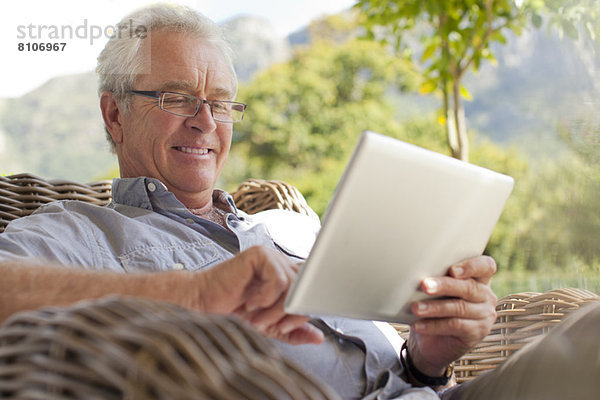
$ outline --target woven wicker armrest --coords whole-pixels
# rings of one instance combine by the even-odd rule
[[[58,200],[77,200],[98,205],[105,205],[109,203],[111,198],[111,182],[107,180],[85,184],[63,180],[46,180],[30,174],[19,174],[4,177],[0,175],[0,233],[2,233],[10,221],[31,214],[41,205]],[[293,186],[281,181],[250,179],[241,184],[236,191],[232,193],[238,208],[250,214],[270,209],[285,209],[316,217],[316,213],[312,210],[300,192]]]
[[[262,211],[272,209],[280,209],[289,210],[316,217],[316,214],[310,207],[303,196],[297,188],[283,181],[269,180],[249,179],[241,184],[232,194],[237,207],[249,214],[253,214]]]
[[[10,221],[33,213],[40,205],[59,200],[78,200],[99,205],[104,205],[109,203],[111,195],[111,181],[101,181],[88,184],[82,184],[70,181],[60,180],[45,180],[30,174],[19,174],[4,177],[0,175],[0,233],[2,233]]]
[[[283,357],[272,343],[237,318],[194,313],[171,304],[140,299],[111,297],[101,300],[82,302],[68,308],[50,308],[16,314],[0,326],[0,398],[57,399],[181,399],[258,399],[338,399],[332,390],[312,377],[297,365]]]
[[[570,288],[552,290],[545,293],[529,292],[512,294],[504,297],[498,301],[496,309],[498,316],[489,335],[477,346],[458,360],[455,366],[456,379],[458,383],[472,379],[485,372],[494,369],[505,362],[507,358],[519,350],[525,345],[538,337],[547,333],[567,316],[574,311],[591,302],[596,302],[600,300],[600,296],[584,289]],[[393,324],[400,335],[406,339],[409,334],[409,326],[401,324]]]

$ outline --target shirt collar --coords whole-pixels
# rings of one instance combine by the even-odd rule
[[[154,178],[142,177],[135,178],[114,178],[112,186],[112,199],[113,203],[152,210],[165,209],[172,211],[183,209],[187,211],[187,209],[166,187],[162,182]],[[229,193],[216,188],[213,192],[213,202],[221,208],[233,213],[239,217],[239,211],[235,205],[233,198]]]

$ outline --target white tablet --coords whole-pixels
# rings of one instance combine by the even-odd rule
[[[334,315],[354,318],[408,323],[416,319],[409,309],[410,303],[428,297],[417,288],[425,277],[446,275],[449,266],[462,260],[482,254],[515,183],[511,177],[378,134],[366,131],[362,136],[336,190],[323,219],[323,226],[305,263],[286,298],[285,308],[288,313],[311,315]]]

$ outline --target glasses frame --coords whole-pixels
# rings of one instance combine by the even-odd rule
[[[164,111],[171,114],[184,117],[195,117],[201,109],[204,104],[209,105],[211,115],[216,122],[227,123],[234,123],[242,121],[247,105],[243,103],[231,101],[211,100],[202,99],[198,97],[183,93],[168,91],[150,91],[130,90],[129,93],[141,96],[157,99],[159,108]],[[197,100],[196,111],[192,114],[183,114],[174,112],[163,108],[164,94],[173,94],[188,97]],[[241,117],[238,119],[229,121],[221,120],[215,117],[213,111],[213,105],[224,103],[233,107],[237,106],[241,107]]]

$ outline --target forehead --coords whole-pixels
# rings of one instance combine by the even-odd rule
[[[155,31],[149,37],[149,41],[143,43],[141,51],[150,51],[149,57],[151,64],[150,72],[139,76],[136,83],[136,89],[153,90],[173,90],[206,95],[217,94],[221,97],[227,95],[233,99],[237,90],[237,84],[230,64],[221,50],[211,43],[188,34],[164,31]]]

